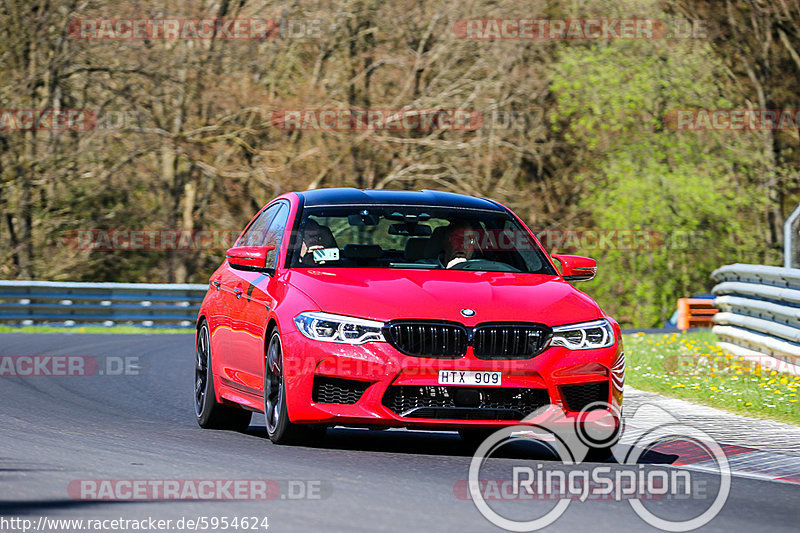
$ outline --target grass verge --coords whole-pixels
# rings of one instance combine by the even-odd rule
[[[797,398],[800,387],[800,377],[782,373],[737,356],[723,352],[717,345],[718,340],[709,330],[688,333],[658,334],[632,334],[624,336],[626,359],[626,383],[637,389],[659,393],[749,416],[785,422],[800,425],[800,403]]]

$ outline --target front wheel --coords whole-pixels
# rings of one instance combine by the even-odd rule
[[[251,412],[238,408],[224,405],[218,402],[215,393],[210,344],[210,336],[207,322],[203,321],[197,333],[195,371],[195,386],[194,390],[196,419],[199,426],[206,429],[221,429],[243,431],[249,427]]]
[[[321,439],[324,435],[326,430],[325,426],[295,424],[290,421],[287,410],[285,379],[283,372],[283,356],[281,340],[278,332],[274,331],[270,339],[265,360],[264,383],[264,404],[265,422],[267,433],[271,441],[276,444],[293,444]]]

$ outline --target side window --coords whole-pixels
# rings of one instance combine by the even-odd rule
[[[272,206],[262,212],[241,237],[236,245],[240,246],[258,246],[262,245],[263,240],[269,226],[283,204],[281,203]]]
[[[276,248],[268,254],[266,265],[274,267],[277,267],[277,262],[278,254],[288,221],[289,211],[289,205],[282,201],[280,206],[265,233],[263,240],[260,244],[262,246],[273,246]]]

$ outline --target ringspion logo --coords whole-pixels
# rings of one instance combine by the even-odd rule
[[[549,526],[561,517],[571,503],[598,500],[627,501],[635,513],[648,525],[667,531],[691,531],[712,521],[724,506],[730,492],[731,472],[727,457],[721,447],[705,432],[681,422],[654,404],[641,404],[623,427],[621,414],[614,406],[598,402],[588,406],[576,417],[568,417],[559,406],[551,405],[543,407],[526,417],[519,425],[502,428],[488,436],[478,447],[470,462],[468,478],[453,485],[455,497],[470,497],[480,514],[494,525],[509,531],[535,531]],[[547,447],[562,461],[546,468],[514,464],[513,460],[503,459],[503,466],[495,464],[490,478],[484,477],[480,474],[500,448],[513,442],[548,438],[551,445]],[[704,476],[718,475],[719,485],[714,495],[705,479],[692,479],[691,471],[643,464],[644,454],[672,444],[691,447],[696,457],[702,457],[706,466]],[[520,512],[506,517],[507,508],[493,508],[486,502],[499,500],[558,501],[545,514],[526,520],[520,518]],[[696,500],[701,513],[691,518],[662,516],[647,508],[642,502],[661,499]],[[614,467],[584,461],[592,448],[603,448],[612,453],[617,463]],[[637,430],[633,446],[616,446],[621,433],[628,424]],[[497,479],[496,474],[504,468],[508,477]],[[536,507],[531,510],[538,513],[542,507]]]

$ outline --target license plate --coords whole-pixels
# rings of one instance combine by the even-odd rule
[[[502,383],[502,373],[493,371],[461,371],[439,370],[438,383],[441,385],[460,385],[483,386],[500,386]]]

